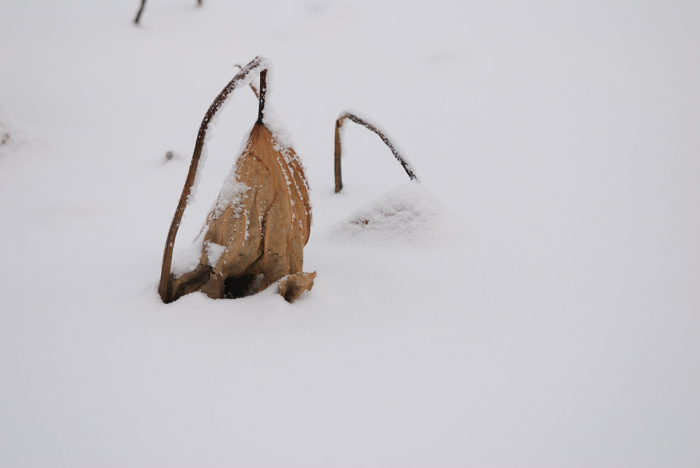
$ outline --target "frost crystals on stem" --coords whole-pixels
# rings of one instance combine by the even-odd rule
[[[342,149],[341,134],[341,128],[346,119],[348,119],[370,130],[379,136],[392,152],[394,156],[404,169],[411,180],[417,180],[415,173],[407,161],[398,151],[393,143],[389,139],[384,132],[380,130],[377,126],[354,114],[346,111],[341,114],[336,121],[335,132],[335,193],[342,191],[341,164]]]

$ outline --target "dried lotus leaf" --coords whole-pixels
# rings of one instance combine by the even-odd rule
[[[307,182],[301,162],[292,147],[286,147],[276,140],[263,118],[266,86],[266,63],[264,59],[257,58],[239,72],[216,99],[205,116],[198,137],[188,177],[166,241],[159,292],[164,303],[171,302],[190,292],[200,291],[213,298],[238,297],[259,291],[284,277],[311,278],[300,282],[288,296],[294,300],[305,290],[311,289],[315,273],[293,276],[303,270],[303,249],[310,235],[311,215]],[[172,254],[175,237],[195,178],[208,124],[231,92],[245,81],[247,75],[260,68],[259,117],[251,132],[244,150],[236,162],[232,173],[220,194],[215,209],[208,215],[199,265],[194,269],[178,277],[171,274]]]
[[[292,149],[280,150],[265,124],[256,124],[251,132],[246,148],[235,164],[235,180],[246,187],[236,203],[217,207],[209,215],[199,267],[191,274],[186,274],[174,280],[174,289],[180,296],[199,289],[213,299],[237,295],[227,284],[234,283],[238,285],[236,289],[247,289],[240,281],[252,282],[259,275],[263,275],[258,291],[286,276],[301,272],[303,267],[303,248],[309,240],[311,220],[311,211],[306,180],[299,159]],[[207,246],[222,246],[221,251],[212,256]]]
[[[307,273],[303,272],[298,272],[281,279],[278,284],[278,292],[290,303],[295,301],[303,292],[311,290],[314,284],[314,280],[316,276],[316,272]]]

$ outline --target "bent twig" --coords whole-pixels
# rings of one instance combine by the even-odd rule
[[[249,85],[256,98],[259,98],[259,94],[258,90],[251,80],[251,82],[250,81]],[[234,66],[240,69],[244,69],[242,68],[244,67],[239,64],[234,64]]]
[[[134,22],[136,25],[139,25],[140,18],[144,9],[146,1],[147,0],[141,0],[141,4],[136,16]]]
[[[146,0],[141,0],[141,4],[134,21],[135,24],[139,25],[140,19],[141,16],[145,6]],[[203,2],[203,0],[197,0],[197,2],[198,6],[202,6]]]
[[[349,112],[343,112],[336,121],[335,132],[335,193],[342,191],[341,162],[342,149],[340,128],[341,128],[346,119],[348,119],[372,131],[379,136],[392,152],[394,156],[404,169],[411,180],[417,180],[417,177],[408,163],[399,153],[393,144],[383,132],[373,125],[361,118]]]
[[[201,123],[197,137],[192,159],[184,187],[175,212],[168,234],[164,251],[160,281],[158,290],[162,300],[166,303],[173,302],[170,278],[171,274],[172,258],[175,240],[191,191],[196,175],[209,124],[227,98],[245,79],[252,72],[260,69],[260,80],[261,84],[258,115],[258,122],[262,121],[264,111],[266,86],[265,79],[268,66],[267,61],[261,57],[257,57],[241,69],[224,88],[210,106]]]

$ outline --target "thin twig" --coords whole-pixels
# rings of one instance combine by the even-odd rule
[[[147,0],[141,0],[141,4],[134,21],[135,24],[139,25],[140,18],[144,9],[146,1]]]
[[[394,156],[402,166],[411,180],[417,180],[417,177],[408,163],[399,153],[396,148],[386,135],[373,125],[351,113],[344,111],[336,121],[335,132],[335,193],[342,191],[341,163],[342,149],[340,129],[346,119],[350,120],[369,129],[379,136],[392,152]]]
[[[267,86],[266,80],[267,74],[267,69],[262,69],[259,76],[260,83],[259,102],[259,106],[257,124],[263,124],[264,113],[265,101]]]
[[[140,18],[144,9],[145,4],[147,0],[141,0],[141,4],[134,21],[135,24],[139,25]],[[203,0],[197,0],[198,7],[203,5]]]
[[[258,97],[259,99],[259,94],[258,90],[251,80],[251,82],[249,84],[250,87],[257,99]],[[238,69],[242,69],[244,67],[239,64],[234,64],[234,66],[240,68]]]
[[[257,57],[241,69],[229,83],[223,89],[211,105],[205,115],[200,126],[191,163],[182,193],[168,233],[163,258],[160,281],[158,290],[162,300],[166,303],[172,302],[172,285],[171,276],[172,258],[175,240],[191,191],[196,175],[209,124],[227,98],[252,71],[260,70],[261,78],[261,84],[263,83],[262,76],[266,71],[268,67],[267,61],[261,57]],[[265,87],[261,86],[259,118],[264,114]]]

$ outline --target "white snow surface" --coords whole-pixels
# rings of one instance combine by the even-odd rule
[[[426,244],[443,240],[450,235],[450,220],[444,213],[438,201],[418,182],[411,181],[391,191],[357,210],[343,223],[336,229],[333,235],[336,240],[352,240],[364,243],[393,244],[409,243],[414,244]]]
[[[14,141],[0,149],[0,467],[696,467],[700,465],[700,91],[700,2],[635,2],[618,0],[421,2],[388,0],[243,2],[214,0],[148,0],[140,28],[132,23],[139,1],[0,1],[0,120]],[[156,292],[165,239],[187,172],[199,124],[213,99],[243,65],[261,54],[276,66],[268,102],[278,110],[305,166],[312,190],[314,224],[304,254],[304,271],[317,271],[315,288],[290,306],[272,288],[239,300],[211,300],[197,293],[163,305]],[[193,244],[257,115],[257,100],[249,90],[238,90],[208,136],[208,158],[194,204],[189,205],[175,247],[180,257]],[[333,191],[333,128],[338,113],[355,107],[386,128],[415,163],[420,185],[408,185],[406,174],[377,136],[354,124],[344,129],[343,192]],[[359,209],[381,229],[336,236]]]
[[[174,276],[178,278],[184,274],[193,270],[199,265],[202,257],[202,253],[206,231],[203,227],[200,235],[190,244],[184,249],[178,250],[173,256],[171,271]]]

